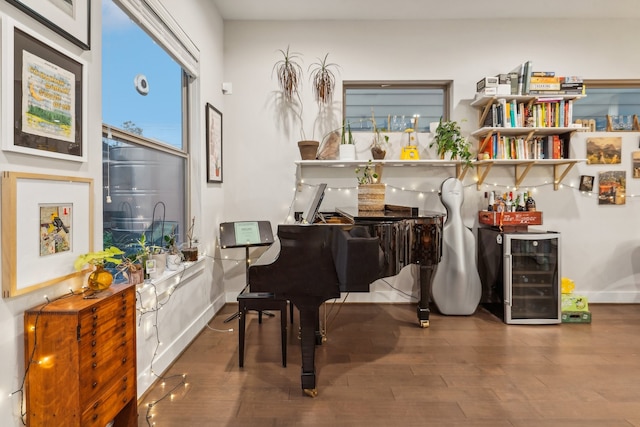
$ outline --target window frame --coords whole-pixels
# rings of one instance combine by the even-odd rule
[[[343,123],[346,119],[347,103],[347,90],[350,89],[435,89],[443,89],[443,112],[442,117],[443,121],[449,120],[451,116],[451,108],[453,100],[453,80],[441,79],[443,80],[346,80],[342,82],[342,117]]]
[[[585,98],[589,100],[589,90],[592,89],[640,89],[640,79],[584,79],[585,93]],[[640,118],[640,102],[638,103],[639,109],[637,114]],[[606,129],[604,130],[601,129],[597,131],[606,131]],[[573,107],[576,108],[578,104],[577,104]]]

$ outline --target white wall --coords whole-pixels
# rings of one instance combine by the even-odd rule
[[[277,83],[272,73],[273,64],[281,58],[278,49],[290,49],[303,55],[305,75],[303,83],[304,131],[310,138],[318,109],[311,97],[307,67],[329,52],[329,61],[340,64],[332,124],[324,127],[325,131],[340,123],[341,80],[454,79],[453,119],[462,120],[463,132],[473,131],[479,113],[468,105],[474,94],[476,81],[483,77],[508,71],[525,60],[532,60],[536,70],[555,70],[560,75],[581,75],[585,78],[607,79],[638,78],[639,56],[624,54],[634,50],[640,31],[633,20],[522,20],[471,21],[467,20],[391,22],[225,22],[225,81],[233,82],[233,93],[225,100],[225,181],[233,183],[233,191],[225,191],[225,220],[266,219],[276,224],[286,221],[295,196],[295,160],[300,159],[296,145],[300,132],[295,124],[288,129],[281,126],[273,101]],[[544,218],[543,228],[562,232],[562,275],[574,279],[577,291],[595,301],[639,302],[640,297],[637,220],[640,200],[630,196],[624,206],[598,206],[596,197],[581,194],[576,190],[580,174],[595,175],[602,170],[627,170],[628,195],[640,194],[640,181],[631,178],[631,151],[638,148],[639,133],[625,133],[623,137],[623,163],[617,166],[576,165],[564,181],[567,186],[556,192],[544,182],[552,182],[553,173],[550,167],[534,168],[522,184],[532,189]],[[436,194],[431,193],[452,171],[440,170],[432,171],[416,170],[414,176],[395,169],[384,172],[395,186],[425,191],[388,193],[387,202],[399,202],[445,211]],[[476,227],[477,211],[484,206],[484,189],[503,191],[514,182],[512,168],[494,168],[481,191],[476,191],[472,173],[465,178],[465,224]],[[329,182],[330,187],[356,187],[352,173],[333,169],[304,168],[308,183]],[[241,270],[225,274],[225,285],[229,301],[243,285]],[[355,204],[355,193],[331,193],[321,209],[326,210],[346,201]],[[586,158],[584,134],[572,141],[572,156]],[[349,300],[396,300],[393,295],[350,295]],[[366,156],[367,141],[360,141],[360,155]],[[420,145],[424,149],[429,139],[421,135]],[[316,130],[314,137],[318,140],[325,132]],[[375,287],[390,292],[389,287]],[[298,211],[305,205],[296,203]]]
[[[204,258],[199,264],[180,277],[180,285],[168,299],[168,291],[175,283],[171,281],[158,282],[157,290],[164,308],[157,318],[153,313],[139,315],[137,349],[139,382],[138,395],[142,394],[155,378],[150,372],[150,365],[153,359],[153,371],[158,374],[163,372],[199,332],[224,303],[221,266],[216,260],[217,230],[223,210],[223,190],[227,184],[206,184],[205,171],[204,105],[208,101],[224,112],[223,97],[220,89],[223,74],[222,21],[214,6],[207,0],[197,0],[186,2],[163,2],[201,51],[200,71],[202,78],[195,83],[195,104],[190,145],[193,159],[191,166],[190,195],[191,210],[196,219],[196,232]],[[88,127],[85,132],[88,143],[88,162],[82,163],[0,151],[0,169],[93,178],[95,191],[94,242],[96,247],[102,246],[102,208],[101,97],[101,25],[100,2],[95,2],[91,22],[91,50],[84,52],[5,2],[0,2],[0,16],[9,16],[40,33],[43,37],[87,62],[90,87],[87,95]],[[20,426],[20,394],[8,395],[20,388],[24,373],[24,347],[23,316],[24,310],[43,303],[46,294],[50,299],[77,288],[77,283],[66,282],[14,298],[0,300],[0,325],[4,333],[1,341],[0,368],[0,424],[4,426]],[[155,293],[151,287],[141,288],[138,297],[138,307],[155,307]],[[157,351],[158,337],[162,343]],[[153,325],[158,325],[157,335]]]

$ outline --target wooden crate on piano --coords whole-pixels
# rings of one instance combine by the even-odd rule
[[[506,231],[527,231],[529,225],[542,225],[542,212],[538,211],[497,212],[495,211],[479,211],[479,223],[482,224],[496,227],[500,227]]]

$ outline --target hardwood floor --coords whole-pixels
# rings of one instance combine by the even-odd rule
[[[297,336],[297,316],[288,331],[288,366],[282,367],[278,316],[264,319],[259,326],[256,313],[248,316],[244,369],[238,367],[237,320],[224,325],[224,321],[238,306],[230,303],[209,323],[210,327],[226,331],[204,330],[164,376],[186,373],[187,386],[178,386],[174,393],[149,409],[148,404],[164,396],[181,378],[168,379],[164,387],[158,382],[139,403],[139,426],[155,425],[160,427],[210,426],[401,426],[476,427],[640,427],[640,305],[591,304],[592,323],[539,326],[506,325],[481,308],[473,316],[455,317],[432,314],[430,328],[422,329],[417,326],[414,304],[328,304],[328,341],[316,349],[318,397],[312,398],[302,395],[300,380],[300,351]]]

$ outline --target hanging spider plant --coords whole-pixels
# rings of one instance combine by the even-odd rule
[[[302,75],[302,68],[297,62],[301,57],[299,53],[289,51],[289,45],[285,51],[280,49],[279,52],[283,54],[283,59],[279,60],[274,66],[272,72],[275,71],[277,75],[278,82],[286,101],[290,103],[293,99],[294,93],[299,99],[299,87],[301,83]]]
[[[315,99],[318,105],[329,105],[332,101],[335,84],[335,75],[330,68],[333,67],[338,67],[338,65],[333,63],[327,63],[328,52],[323,59],[318,62],[311,64],[309,68],[311,75],[312,87]]]

